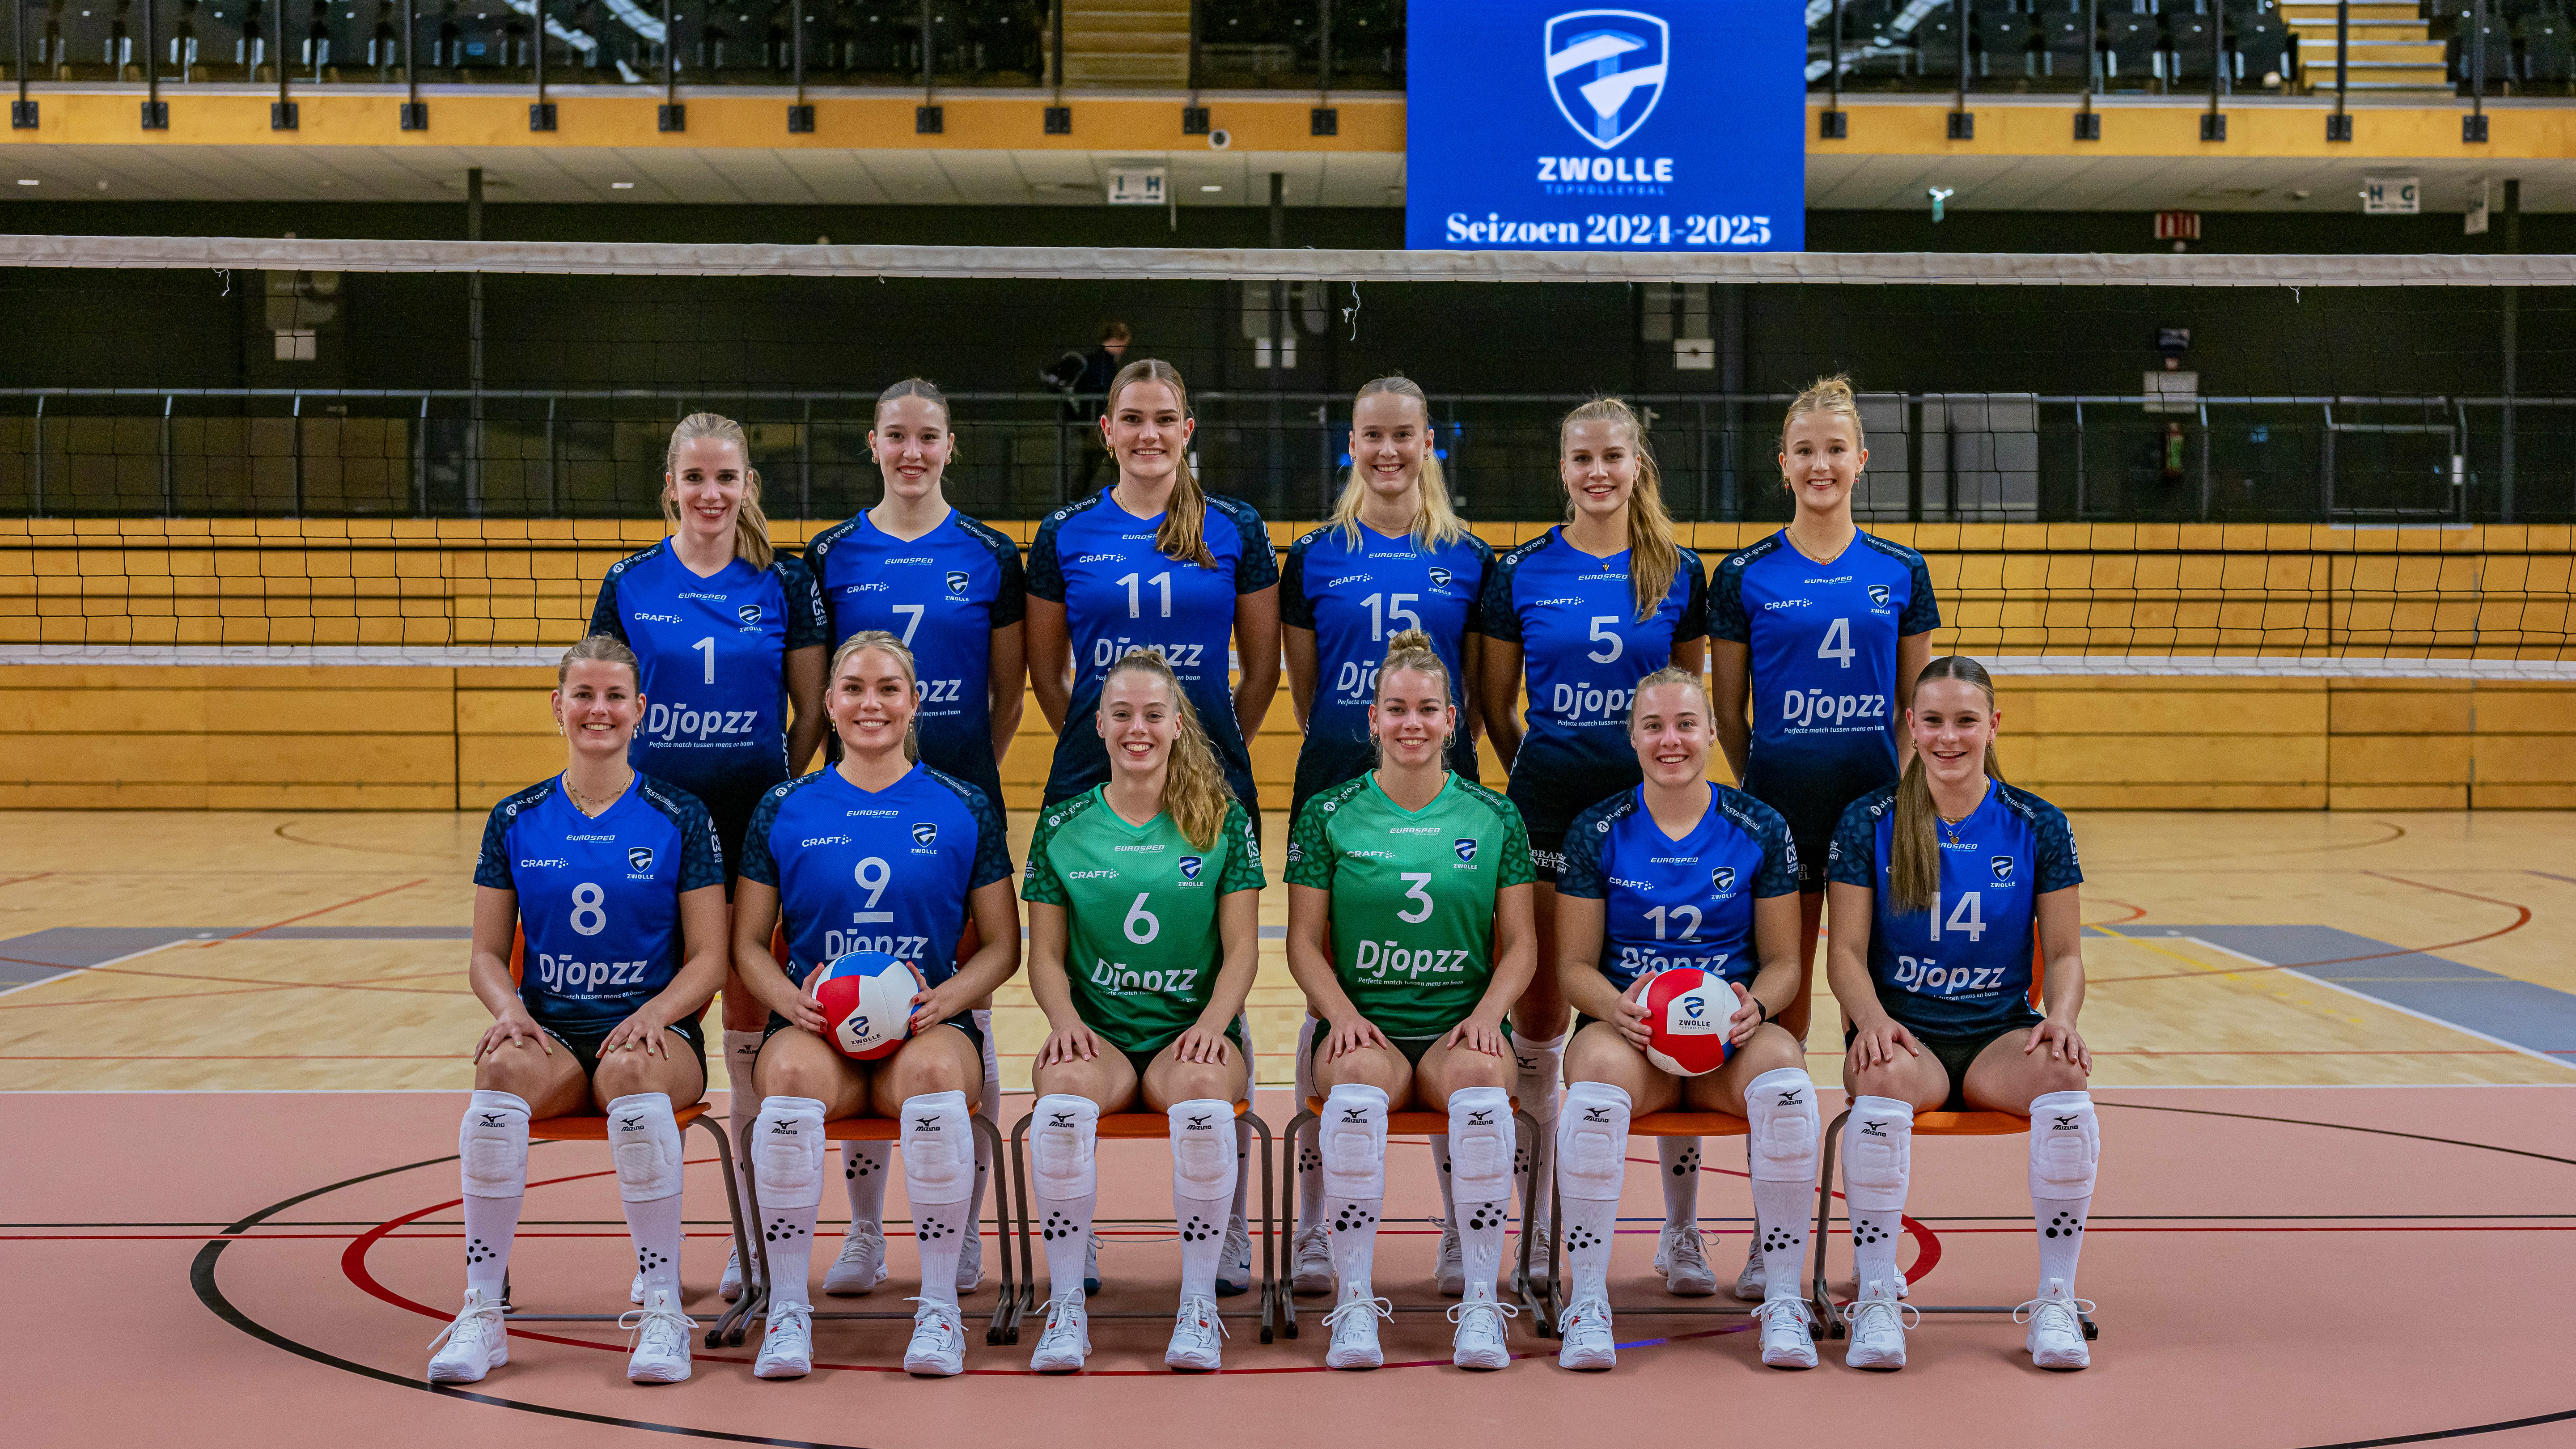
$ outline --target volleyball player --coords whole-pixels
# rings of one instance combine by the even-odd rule
[[[963,1339],[956,1286],[963,1239],[980,1231],[970,1203],[975,1159],[970,1098],[983,1080],[982,1042],[968,1009],[1017,971],[1021,938],[1001,815],[976,788],[918,762],[911,732],[920,701],[911,653],[890,633],[864,630],[842,643],[832,659],[826,705],[843,749],[837,764],[772,789],[753,816],[734,905],[734,969],[774,1013],[756,1070],[762,1101],[751,1150],[771,1268],[766,1330],[754,1371],[761,1378],[799,1377],[812,1367],[807,1261],[823,1188],[824,1123],[861,1114],[899,1117],[906,1183],[921,1261],[921,1284],[906,1370],[943,1377],[962,1372]],[[917,996],[907,1039],[891,1056],[865,1063],[844,1057],[820,1035],[825,1021],[807,986],[816,967],[860,949],[884,952],[913,964],[930,986]],[[782,972],[768,945],[783,912],[791,966]],[[956,949],[970,918],[982,943],[960,964]]]
[[[1031,689],[1058,740],[1042,801],[1048,807],[1083,793],[1109,778],[1108,756],[1098,732],[1081,724],[1094,716],[1107,670],[1134,647],[1163,653],[1214,746],[1227,785],[1258,827],[1261,817],[1246,741],[1258,733],[1276,689],[1279,671],[1277,564],[1265,524],[1249,504],[1203,492],[1186,455],[1194,429],[1184,381],[1167,363],[1142,359],[1119,370],[1110,385],[1100,427],[1118,473],[1112,485],[1042,520],[1029,551],[1027,625]],[[1217,1291],[1228,1296],[1248,1290],[1252,1278],[1243,1197],[1248,1180],[1240,1172]],[[1240,659],[1240,674],[1229,690],[1229,654]],[[1238,1130],[1238,1155],[1249,1150],[1249,1127]]]
[[[1533,892],[1539,959],[1550,962],[1514,1012],[1518,1100],[1546,1132],[1556,1119],[1569,1015],[1554,972],[1553,888],[1573,815],[1637,783],[1641,776],[1624,727],[1637,681],[1671,664],[1696,673],[1704,666],[1705,576],[1698,554],[1678,545],[1642,420],[1619,399],[1602,397],[1569,411],[1560,428],[1560,479],[1568,498],[1566,521],[1498,559],[1481,600],[1483,719],[1509,778],[1509,795],[1527,823],[1536,888]],[[1703,1256],[1670,1260],[1659,1250],[1656,1267],[1679,1292],[1714,1292]],[[1548,1173],[1530,1183],[1534,1223],[1547,1222]],[[1670,1168],[1686,1147],[1695,1174],[1696,1147],[1677,1143]],[[1524,1170],[1537,1144],[1521,1143]],[[1526,723],[1517,709],[1526,677]]]
[[[1479,668],[1481,642],[1475,611],[1493,553],[1455,514],[1432,442],[1428,402],[1417,383],[1396,374],[1366,383],[1355,398],[1349,442],[1352,467],[1329,521],[1295,542],[1282,569],[1279,601],[1291,702],[1304,734],[1297,761],[1290,819],[1319,791],[1360,776],[1376,764],[1366,718],[1387,636],[1406,627],[1421,628],[1449,670],[1463,727],[1453,732],[1447,766],[1465,780],[1477,779],[1477,700],[1464,686]],[[1331,1291],[1334,1280],[1327,1235],[1320,1224],[1321,1171],[1315,1127],[1308,1125],[1297,1141],[1300,1217],[1295,1238],[1293,1290],[1311,1293]],[[1453,1204],[1448,1203],[1447,1141],[1435,1135],[1430,1142],[1446,1211],[1438,1266],[1439,1291],[1454,1296],[1464,1290]],[[1299,1035],[1295,1090],[1300,1101],[1314,1094],[1309,1020]]]
[[[893,632],[911,649],[923,672],[917,730],[923,762],[974,786],[999,810],[1003,798],[998,769],[1023,712],[1025,667],[1022,626],[1025,592],[1018,548],[1007,537],[954,509],[944,497],[944,470],[957,454],[949,407],[940,389],[918,377],[885,388],[876,405],[868,443],[885,485],[880,502],[816,536],[804,552],[830,619],[826,637],[837,643],[866,628]],[[841,1150],[852,1225],[823,1283],[826,1294],[866,1294],[887,1276],[881,1218],[889,1158],[886,1143],[846,1142]],[[972,1019],[984,1035],[985,1071],[980,1100],[987,1118],[999,1120],[1000,1085],[989,1003],[975,1006]],[[959,1270],[959,1292],[973,1292],[983,1280],[981,1236],[968,1239]],[[981,1139],[973,1206],[978,1213],[991,1166]]]
[[[590,631],[625,641],[641,661],[642,693],[652,701],[629,752],[632,766],[697,795],[714,819],[730,878],[741,862],[744,831],[765,790],[806,768],[824,734],[823,693],[826,613],[806,563],[773,550],[744,433],[738,422],[698,412],[680,421],[669,442],[661,502],[669,536],[611,566],[599,589]],[[747,1158],[754,1100],[746,1094],[766,1012],[734,976],[725,990],[724,1039],[738,1149]],[[728,1300],[740,1294],[740,1263],[729,1257],[720,1288]]]
[[[1450,1310],[1456,1366],[1495,1370],[1509,1363],[1505,1318],[1517,1312],[1498,1293],[1513,1170],[1510,1038],[1505,1016],[1527,987],[1538,957],[1530,919],[1530,850],[1518,811],[1506,798],[1451,773],[1444,760],[1459,714],[1447,666],[1421,631],[1407,629],[1388,641],[1369,721],[1381,754],[1378,768],[1316,796],[1294,822],[1286,874],[1290,886],[1289,965],[1316,1019],[1316,1083],[1326,1094],[1321,1114],[1324,1208],[1339,1285],[1326,1364],[1346,1370],[1380,1366],[1377,1319],[1390,1311],[1372,1289],[1373,1251],[1384,1204],[1387,1115],[1410,1103],[1446,1112],[1466,1284],[1462,1302]]]
[[[2004,783],[1992,747],[2000,721],[1988,672],[1970,658],[1941,656],[1915,677],[1905,720],[1913,750],[1901,782],[1867,793],[1844,811],[1831,844],[1829,981],[1847,1022],[1845,1084],[1853,1099],[1842,1148],[1858,1293],[1847,1309],[1850,1366],[1893,1370],[1905,1366],[1905,1343],[1895,1255],[1908,1181],[1913,1116],[1918,1110],[1991,1110],[2029,1116],[2029,1182],[2040,1261],[2038,1293],[2015,1312],[2028,1323],[2025,1345],[2037,1367],[2081,1370],[2090,1361],[2079,1315],[2092,1305],[2073,1296],[2082,1233],[2095,1184],[2100,1138],[2088,1084],[2091,1055],[2075,1025],[2083,1002],[2078,858],[2067,818],[2045,800]],[[2040,1013],[2029,1006],[2034,940],[2046,963]]]
[[[1673,1109],[1726,1111],[1749,1119],[1754,1145],[1751,1191],[1772,1223],[1794,1225],[1815,1191],[1820,1118],[1799,1042],[1770,1020],[1796,986],[1797,854],[1784,821],[1760,801],[1704,777],[1714,735],[1708,693],[1696,672],[1666,667],[1639,682],[1628,728],[1643,782],[1579,815],[1568,832],[1557,887],[1558,972],[1582,1022],[1567,1057],[1567,1101],[1557,1124],[1555,1161],[1572,1281],[1558,1362],[1566,1368],[1608,1369],[1617,1359],[1605,1286],[1633,1114]],[[1733,1052],[1714,1072],[1686,1079],[1661,1070],[1644,1053],[1650,1039],[1640,995],[1656,973],[1692,967],[1729,981],[1739,1000],[1727,1032]],[[1817,1358],[1799,1280],[1806,1236],[1785,1225],[1760,1237],[1772,1291],[1757,1314],[1763,1362],[1781,1368],[1814,1368]],[[1696,1222],[1665,1227],[1660,1248],[1668,1258],[1697,1250]]]
[[[1168,1115],[1182,1271],[1178,1315],[1164,1361],[1174,1368],[1212,1372],[1221,1366],[1221,1323],[1213,1296],[1238,1174],[1234,1106],[1246,1097],[1246,1045],[1236,1021],[1257,971],[1259,895],[1264,879],[1250,814],[1229,792],[1189,699],[1162,656],[1140,648],[1125,655],[1104,680],[1093,726],[1110,751],[1109,781],[1042,813],[1023,874],[1030,929],[1029,985],[1051,1028],[1033,1069],[1032,1188],[1045,1235],[1051,1299],[1030,1366],[1041,1373],[1078,1371],[1090,1350],[1083,1283],[1097,1187],[1095,1156],[1098,1115],[1142,1107]]]
[[[496,1018],[477,1045],[475,1087],[459,1131],[468,1281],[462,1310],[438,1340],[426,1375],[434,1383],[472,1383],[508,1360],[503,1288],[526,1185],[530,1120],[602,1110],[642,1287],[628,1378],[642,1383],[688,1379],[693,1322],[680,1307],[682,1153],[675,1108],[700,1101],[707,1078],[698,1014],[724,978],[725,907],[720,849],[706,811],[694,797],[634,771],[627,750],[646,705],[635,655],[612,637],[590,636],[564,653],[551,703],[568,748],[561,774],[508,796],[491,810],[477,866],[470,986]],[[513,930],[524,931],[523,977],[512,981]]]
[[[1817,380],[1791,403],[1784,423],[1779,464],[1796,512],[1787,527],[1719,562],[1708,594],[1713,684],[1719,742],[1743,790],[1775,808],[1788,822],[1801,859],[1800,984],[1781,1012],[1780,1024],[1802,1043],[1808,1028],[1816,939],[1825,901],[1825,865],[1836,822],[1850,801],[1897,780],[1903,747],[1899,682],[1921,673],[1940,616],[1927,570],[1919,553],[1857,529],[1851,496],[1868,456],[1860,414],[1847,378]],[[1735,1291],[1740,1299],[1766,1299],[1760,1253],[1750,1250]]]

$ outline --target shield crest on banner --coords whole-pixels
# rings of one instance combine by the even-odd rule
[[[1636,11],[1597,9],[1563,13],[1547,20],[1543,32],[1543,52],[1550,93],[1558,109],[1574,130],[1601,151],[1613,150],[1630,137],[1652,113],[1665,88],[1669,57],[1669,26],[1662,19]]]
[[[1995,882],[1999,884],[2009,884],[2013,881],[2014,867],[2014,858],[2009,855],[1998,854],[1990,857],[1990,865]]]
[[[738,605],[737,614],[743,625],[756,626],[760,622],[762,615],[761,605],[756,604]]]
[[[1736,870],[1730,866],[1719,866],[1712,873],[1712,884],[1716,893],[1723,895],[1732,889],[1736,879]]]
[[[1454,849],[1459,862],[1472,864],[1477,854],[1478,842],[1474,837],[1458,838],[1454,841]]]
[[[911,826],[911,834],[916,843],[923,846],[931,845],[937,837],[937,825],[933,822],[917,822]]]
[[[1453,576],[1449,570],[1444,567],[1434,567],[1428,569],[1428,576],[1434,588],[1447,588],[1452,581]]]
[[[951,593],[961,595],[965,593],[969,583],[969,576],[965,571],[954,570],[946,572],[945,579]]]
[[[1870,584],[1868,588],[1868,594],[1874,606],[1884,607],[1888,605],[1893,593],[1886,584]]]
[[[627,857],[631,870],[637,873],[646,873],[651,871],[654,861],[654,852],[650,847],[630,847]]]

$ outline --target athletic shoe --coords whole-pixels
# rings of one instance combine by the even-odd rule
[[[1437,1288],[1440,1295],[1448,1297],[1462,1297],[1465,1290],[1465,1281],[1461,1241],[1458,1228],[1453,1222],[1443,1221],[1438,1261]]]
[[[480,1381],[490,1369],[508,1363],[508,1350],[501,1303],[487,1300],[480,1289],[467,1289],[460,1313],[442,1333],[430,1341],[429,1347],[439,1350],[428,1365],[427,1378],[433,1383],[470,1383]]]
[[[1087,1332],[1087,1312],[1081,1299],[1060,1297],[1047,1302],[1045,1326],[1031,1359],[1031,1370],[1041,1373],[1068,1373],[1080,1371],[1092,1347]]]
[[[1219,1297],[1239,1296],[1249,1291],[1253,1281],[1252,1248],[1245,1219],[1235,1215],[1229,1221],[1216,1282],[1216,1292]]]
[[[1166,1365],[1178,1370],[1215,1371],[1221,1367],[1221,1338],[1227,1335],[1215,1303],[1209,1299],[1192,1295],[1181,1300],[1165,1357]]]
[[[1776,1368],[1806,1369],[1816,1367],[1820,1361],[1813,1341],[1807,1306],[1804,1300],[1794,1297],[1767,1299],[1751,1315],[1761,1326],[1761,1362]]]
[[[784,1305],[772,1303],[767,1311],[764,1334],[754,1367],[755,1376],[764,1379],[800,1379],[810,1373],[812,1364],[811,1306],[803,1304]]]
[[[723,1300],[729,1302],[737,1301],[742,1296],[744,1279],[739,1247],[729,1247],[727,1260],[720,1279],[719,1290]]]
[[[691,1375],[691,1342],[698,1324],[679,1309],[676,1295],[668,1290],[656,1290],[645,1307],[622,1316],[618,1326],[632,1331],[632,1350],[626,1376],[636,1383],[674,1383],[686,1381]]]
[[[917,1303],[913,1334],[905,1353],[904,1367],[907,1373],[919,1376],[955,1376],[962,1373],[964,1339],[958,1308],[946,1303],[915,1298],[907,1300]]]
[[[1617,1355],[1610,1308],[1604,1299],[1596,1297],[1577,1302],[1567,1309],[1560,1320],[1561,1345],[1558,1362],[1561,1368],[1577,1370],[1606,1370],[1615,1366]]]
[[[1895,1370],[1905,1367],[1906,1358],[1904,1314],[1915,1312],[1898,1300],[1885,1280],[1870,1280],[1863,1294],[1841,1310],[1850,1331],[1845,1365],[1853,1368]]]
[[[1098,1266],[1099,1240],[1097,1232],[1086,1234],[1084,1281],[1084,1292],[1086,1297],[1096,1295],[1101,1291],[1102,1282]]]
[[[1378,1339],[1377,1319],[1392,1318],[1392,1303],[1387,1299],[1354,1295],[1344,1298],[1323,1322],[1332,1332],[1326,1359],[1326,1367],[1333,1369],[1374,1369],[1383,1365],[1383,1358]]]
[[[639,1271],[631,1281],[629,1303],[640,1307],[645,1301],[645,1282],[643,1273]]]
[[[1714,1296],[1717,1281],[1705,1255],[1703,1238],[1696,1225],[1667,1223],[1661,1231],[1653,1265],[1655,1271],[1665,1276],[1669,1294],[1685,1297]]]
[[[1767,1283],[1763,1256],[1759,1248],[1761,1233],[1757,1222],[1747,1249],[1746,1260],[1733,1289],[1733,1296],[1740,1301],[1759,1303],[1767,1300]]]
[[[2077,1370],[2089,1367],[2089,1351],[2079,1314],[2094,1310],[2093,1301],[2069,1297],[2062,1280],[2050,1279],[2041,1297],[2019,1306],[2015,1311],[2016,1322],[2027,1322],[2026,1349],[2037,1368]]]
[[[1292,1291],[1299,1294],[1319,1294],[1333,1291],[1338,1280],[1330,1254],[1329,1230],[1321,1221],[1298,1231],[1293,1240],[1293,1262]]]
[[[835,1259],[827,1269],[823,1283],[823,1292],[830,1296],[856,1296],[868,1294],[889,1276],[882,1228],[878,1224],[853,1222]]]
[[[1453,1365],[1462,1369],[1495,1370],[1507,1367],[1510,1361],[1505,1318],[1518,1316],[1518,1307],[1489,1298],[1472,1298],[1448,1310],[1449,1320],[1457,1325],[1453,1337]]]
[[[972,1294],[981,1288],[985,1277],[983,1243],[979,1232],[965,1239],[961,1246],[961,1254],[955,1280],[955,1290],[960,1296]]]

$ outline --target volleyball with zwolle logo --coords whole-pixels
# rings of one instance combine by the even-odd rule
[[[909,1035],[914,996],[928,987],[917,968],[883,952],[862,951],[843,955],[821,968],[813,992],[825,1019],[824,1035],[840,1053],[855,1060],[877,1060],[892,1054]]]
[[[1726,1036],[1738,1002],[1731,985],[1719,974],[1687,967],[1665,971],[1654,976],[1639,1000],[1646,1009],[1650,1042],[1646,1055],[1660,1069],[1681,1076],[1698,1076],[1720,1068],[1732,1052]]]

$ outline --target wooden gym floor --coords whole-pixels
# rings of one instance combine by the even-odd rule
[[[67,1329],[31,1334],[0,1398],[13,1445],[149,1442],[184,1422],[198,1443],[431,1443],[490,1433],[602,1444],[652,1430],[739,1442],[895,1446],[964,1434],[986,1442],[1303,1443],[1328,1421],[1335,1439],[1374,1447],[1508,1421],[1532,1444],[1582,1436],[1607,1411],[1646,1431],[1698,1432],[1727,1419],[1845,1437],[1874,1425],[1929,1445],[2064,1439],[2097,1444],[2364,1445],[2467,1436],[2502,1445],[2576,1443],[2576,1013],[2576,815],[2496,813],[2079,814],[2092,990],[2083,1023],[2095,1051],[2107,1149],[2082,1290],[2101,1304],[2095,1369],[2072,1377],[2034,1373],[2000,1319],[1926,1319],[1907,1372],[1887,1379],[1827,1366],[1803,1377],[1760,1370],[1736,1320],[1656,1317],[1645,1262],[1660,1215],[1652,1153],[1637,1145],[1619,1259],[1623,1363],[1607,1377],[1559,1373],[1549,1343],[1518,1333],[1526,1361],[1494,1377],[1452,1371],[1437,1313],[1389,1326],[1389,1371],[1323,1381],[1317,1332],[1267,1345],[1238,1321],[1224,1376],[1181,1382],[1159,1371],[1163,1324],[1098,1323],[1092,1374],[1068,1384],[1025,1378],[1026,1349],[970,1344],[968,1380],[918,1383],[900,1375],[901,1324],[823,1324],[818,1356],[836,1367],[792,1387],[749,1379],[750,1347],[705,1351],[692,1384],[646,1392],[622,1382],[617,1331],[544,1324],[472,1396],[422,1390],[423,1345],[456,1298],[453,1121],[483,1013],[461,980],[477,814],[0,813],[0,1041],[1,1265]],[[1923,1143],[1912,1201],[1916,1302],[2020,1302],[2033,1267],[2017,1141]],[[596,1148],[544,1147],[515,1266],[523,1303],[621,1309],[624,1237]],[[1159,1144],[1104,1147],[1104,1264],[1116,1306],[1167,1306],[1175,1277]],[[1254,1021],[1267,1119],[1283,1124],[1297,999],[1279,952],[1285,889],[1271,887]],[[1425,1300],[1436,1198],[1414,1146],[1397,1149],[1384,1287]],[[692,1168],[686,1284],[695,1310],[711,1316],[722,1251],[722,1189],[708,1163]],[[1738,1148],[1711,1143],[1700,1204],[1722,1270],[1740,1260],[1746,1223]],[[1006,1089],[1019,1093],[1043,1022],[1020,987],[998,1002]],[[911,1255],[896,1223],[895,1278],[865,1307],[899,1309]],[[1839,1039],[1830,997],[1818,1007],[1815,1046]]]

